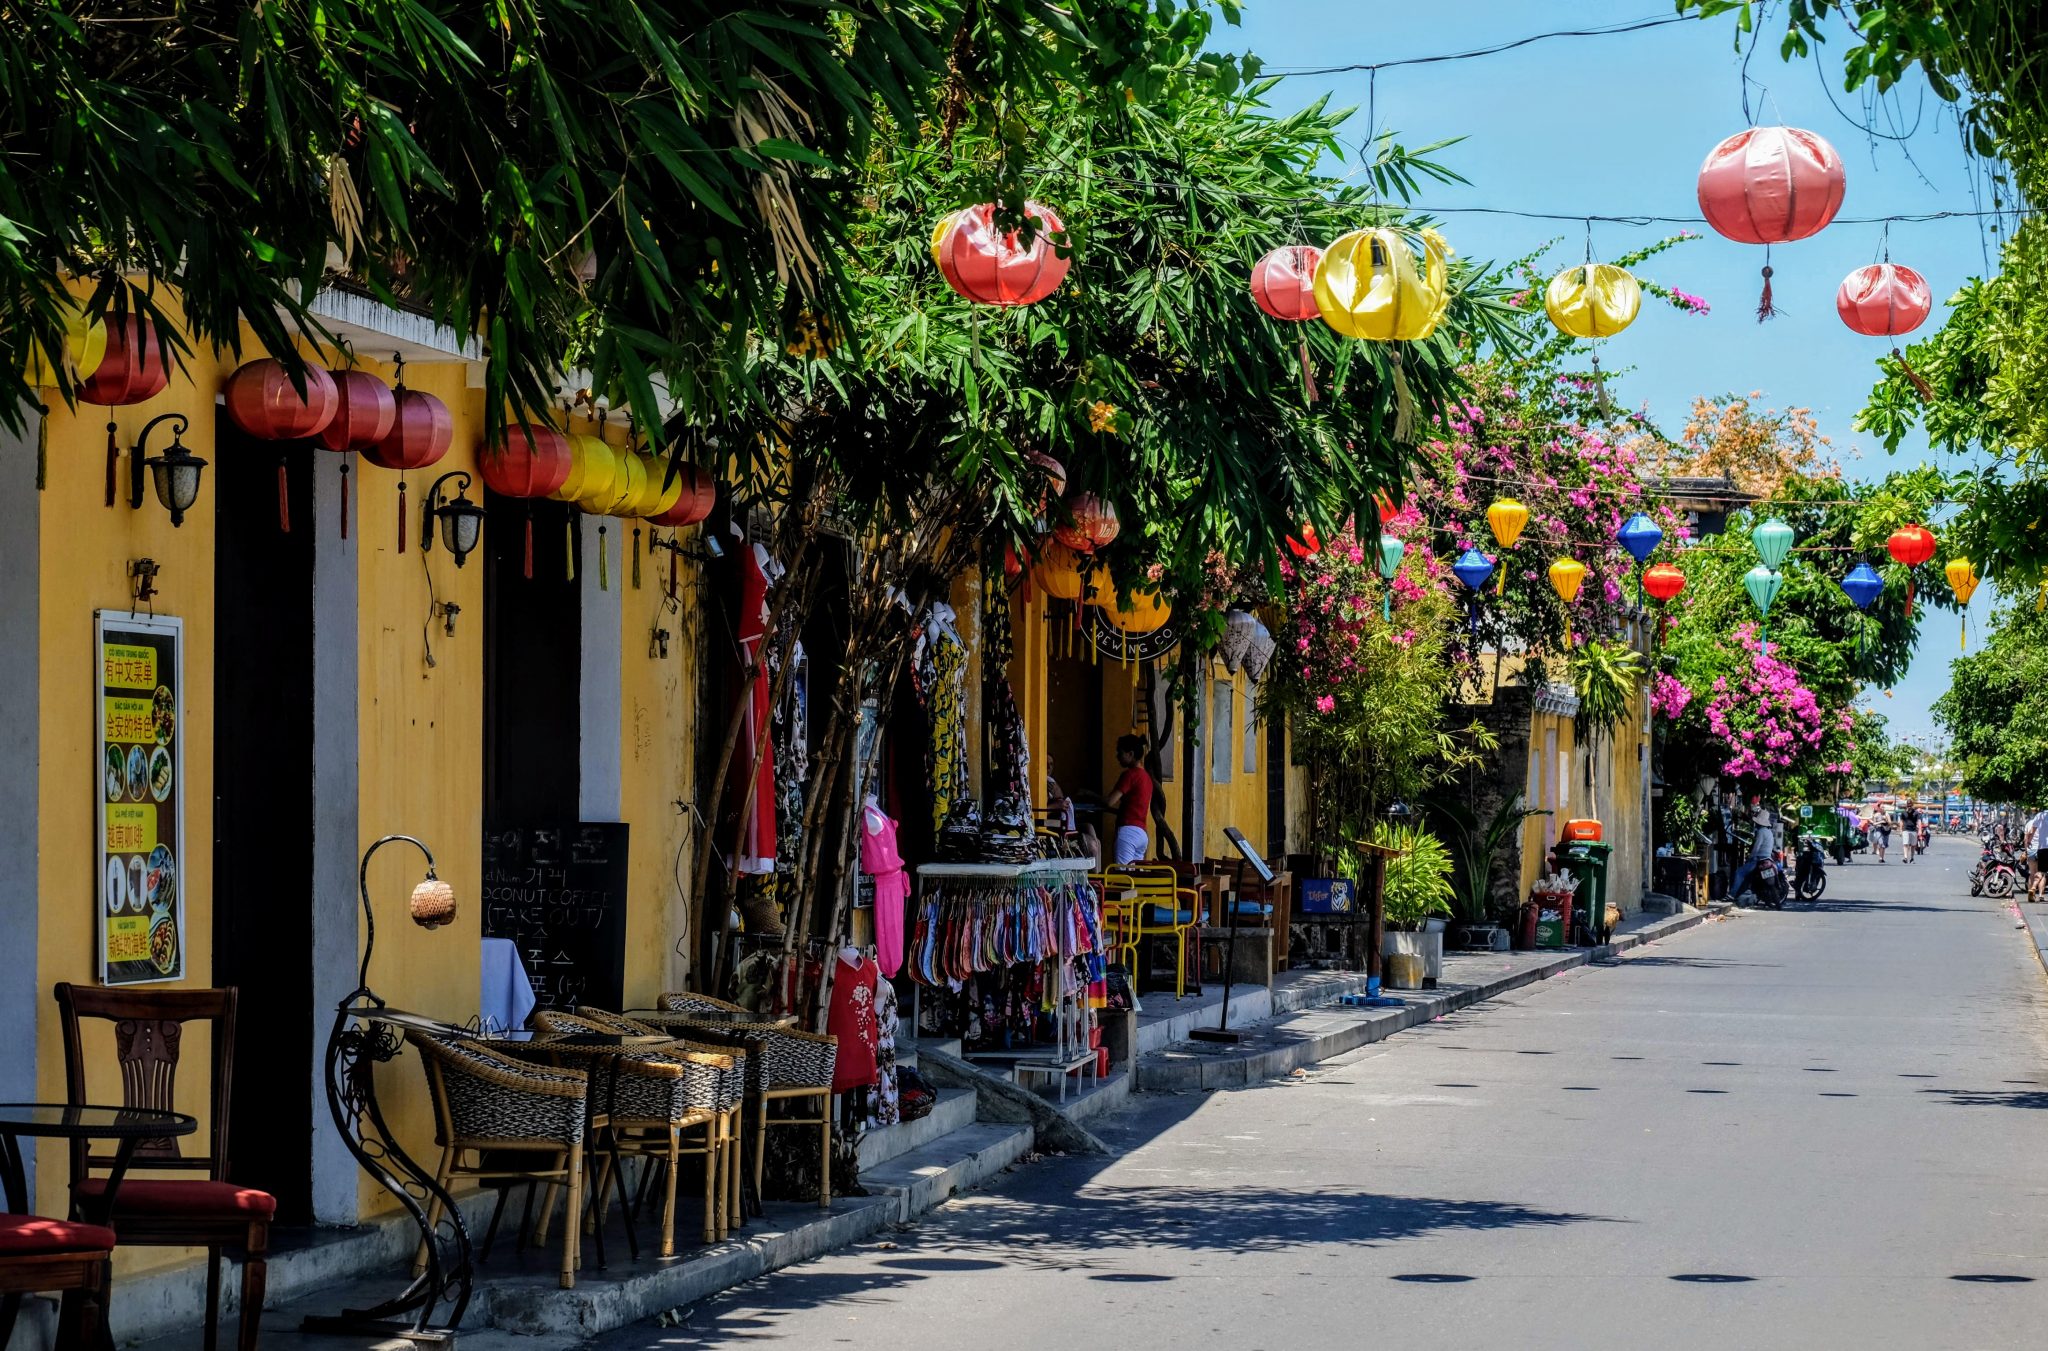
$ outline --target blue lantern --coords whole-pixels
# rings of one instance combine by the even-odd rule
[[[1859,612],[1866,612],[1884,591],[1884,579],[1865,561],[1860,561],[1841,581],[1840,585]],[[1859,613],[1857,655],[1859,662],[1864,646],[1864,621]]]
[[[1648,515],[1639,512],[1633,515],[1619,528],[1616,539],[1626,549],[1639,565],[1643,563],[1662,541],[1664,533]]]
[[[1475,548],[1468,547],[1452,566],[1452,571],[1469,590],[1476,592],[1483,587],[1491,577],[1494,570],[1494,562]]]

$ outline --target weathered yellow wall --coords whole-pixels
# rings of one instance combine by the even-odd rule
[[[1234,676],[1219,664],[1213,664],[1209,678],[1204,713],[1214,708],[1217,690],[1228,691],[1232,707],[1230,726],[1230,774],[1227,782],[1217,782],[1214,773],[1213,729],[1205,725],[1200,750],[1203,773],[1208,777],[1202,858],[1235,859],[1239,856],[1224,834],[1225,828],[1234,825],[1263,852],[1270,852],[1267,830],[1269,767],[1263,725],[1259,729],[1256,766],[1250,774],[1245,771],[1243,758],[1246,721],[1255,719],[1255,695],[1251,681],[1241,673]]]
[[[54,398],[47,424],[47,478],[41,497],[40,738],[38,829],[42,898],[35,970],[9,977],[33,979],[45,1000],[56,982],[95,983],[97,782],[97,691],[92,612],[131,610],[128,561],[149,556],[161,566],[154,612],[184,620],[184,690],[182,696],[184,855],[180,862],[188,986],[205,986],[211,972],[213,795],[214,519],[205,483],[197,509],[175,530],[148,487],[140,510],[128,506],[127,453],[145,422],[162,413],[182,412],[192,420],[184,444],[212,461],[220,364],[202,352],[153,401],[124,408],[66,407]],[[45,1101],[65,1099],[61,1029],[53,1000],[38,1020],[38,1092]],[[205,1096],[210,1045],[198,1029],[184,1047],[178,1107],[210,1128]],[[68,1210],[68,1158],[61,1144],[47,1141],[38,1154],[37,1208],[47,1215]],[[88,1042],[89,1092],[96,1101],[121,1100],[108,1030],[98,1045]],[[104,447],[110,418],[123,451],[116,506],[104,507]],[[180,1250],[122,1249],[117,1254],[117,1269],[133,1273],[181,1260]],[[157,432],[152,451],[168,443],[168,425]]]

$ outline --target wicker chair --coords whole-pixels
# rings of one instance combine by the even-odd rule
[[[618,1133],[618,1154],[660,1161],[666,1174],[661,1253],[665,1259],[675,1254],[674,1219],[678,1166],[683,1155],[701,1156],[704,1162],[704,1204],[703,1241],[708,1244],[724,1236],[727,1229],[724,1201],[721,1091],[725,1075],[737,1068],[729,1056],[665,1049],[621,1058],[609,1116],[611,1129]],[[543,1031],[644,1034],[645,1028],[620,1029],[615,1020],[541,1009],[533,1017]],[[597,1223],[604,1223],[610,1156],[605,1157],[596,1183]],[[685,1144],[684,1133],[702,1128],[699,1144]]]
[[[437,1143],[443,1147],[437,1178],[444,1193],[454,1178],[485,1180],[515,1178],[541,1182],[546,1187],[536,1240],[545,1246],[557,1184],[567,1186],[567,1219],[564,1225],[560,1285],[573,1289],[579,1256],[586,1124],[588,1082],[584,1071],[544,1066],[507,1056],[466,1040],[434,1037],[409,1031],[406,1038],[419,1050],[435,1114]],[[511,1167],[505,1155],[545,1155],[535,1167]],[[439,1224],[438,1199],[429,1212],[429,1228]]]
[[[771,1127],[818,1127],[821,1141],[820,1207],[829,1207],[832,1122],[832,1085],[837,1053],[837,1037],[811,1033],[767,1022],[721,1024],[718,1029],[757,1044],[761,1053],[748,1056],[747,1095],[753,1102],[753,1182],[758,1196],[765,1166],[766,1132]],[[673,1014],[708,1013],[751,1013],[745,1007],[695,992],[669,992],[659,997],[660,1008]],[[799,1109],[815,1099],[818,1116],[797,1115],[769,1120],[768,1103],[786,1099]],[[690,1029],[686,1018],[671,1022],[655,1019],[665,1030]]]

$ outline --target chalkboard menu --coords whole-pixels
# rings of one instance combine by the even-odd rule
[[[623,1007],[628,869],[628,825],[623,823],[577,823],[520,827],[486,826],[483,850],[483,936],[510,939],[519,949],[540,1008],[567,1008],[585,1004],[615,1011]]]

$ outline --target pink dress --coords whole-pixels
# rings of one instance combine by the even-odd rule
[[[904,953],[904,925],[909,886],[906,869],[897,847],[897,822],[873,805],[864,808],[860,842],[862,870],[875,878],[875,922],[878,961],[884,975],[893,978],[901,969]]]

